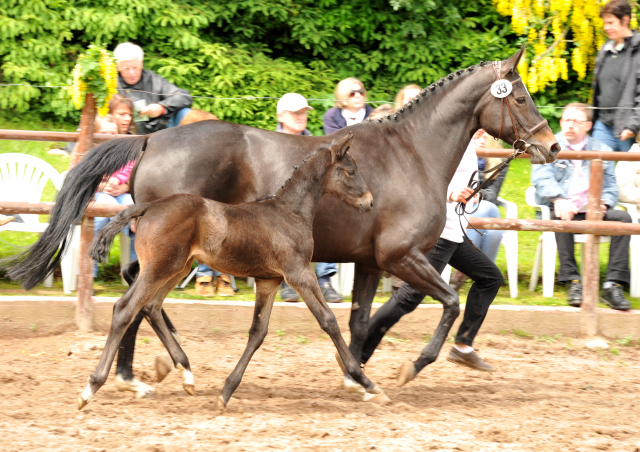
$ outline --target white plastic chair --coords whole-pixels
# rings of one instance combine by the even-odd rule
[[[62,177],[58,171],[48,163],[36,157],[30,155],[17,153],[0,154],[0,200],[5,201],[34,202],[41,202],[43,192],[47,182],[51,181],[57,191],[62,187]],[[12,222],[0,227],[0,231],[9,231],[41,233],[47,228],[48,223],[40,223],[38,214],[19,214],[25,223]],[[53,275],[49,274],[45,280],[44,284],[47,288],[52,286]],[[67,253],[66,260],[62,264],[64,270],[64,263],[70,263],[71,253]],[[63,272],[63,281],[67,275]]]
[[[540,265],[542,264],[543,297],[553,297],[554,290],[557,246],[554,232],[542,232],[538,242],[529,287],[529,291],[535,291],[539,277]],[[631,277],[630,288],[630,297],[640,297],[640,262],[636,262],[640,256],[640,237],[632,234],[629,252]],[[530,185],[525,194],[525,198],[528,205],[540,211],[543,220],[550,220],[550,207],[536,203],[535,198],[536,188]],[[638,223],[638,215],[637,208],[634,204],[618,203],[616,209],[623,208],[630,214],[633,223]],[[584,256],[584,248],[588,235],[584,234],[574,234],[574,242],[582,246],[581,255]],[[610,236],[600,236],[600,243],[610,242]]]
[[[505,252],[507,264],[507,273],[510,295],[511,298],[517,298],[518,294],[518,240],[517,231],[504,231],[502,238],[501,243],[505,248]],[[504,207],[506,210],[505,218],[518,219],[517,204],[498,197],[498,205]],[[452,270],[451,266],[447,264],[441,275],[445,282],[449,282]]]

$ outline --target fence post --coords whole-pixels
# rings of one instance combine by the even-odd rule
[[[89,248],[93,239],[94,231],[94,217],[84,217],[81,224],[80,247],[80,260],[78,280],[77,291],[78,298],[76,308],[76,324],[81,331],[87,332],[92,330],[93,312],[92,290],[93,288],[93,262],[89,256]]]
[[[587,336],[595,336],[598,331],[597,311],[596,310],[599,297],[599,246],[600,240],[598,235],[589,234],[585,246],[585,255],[583,258],[584,266],[583,299],[581,308],[582,318],[582,333]],[[603,183],[603,161],[600,159],[593,159],[591,163],[590,183],[588,197],[588,207],[586,219],[595,221],[602,220],[603,216],[601,208],[601,199]]]
[[[96,103],[93,96],[90,92],[86,94],[85,101],[81,116],[80,131],[77,143],[71,156],[68,169],[71,170],[76,165],[77,165],[87,151],[93,147],[93,136],[95,127],[96,107]]]

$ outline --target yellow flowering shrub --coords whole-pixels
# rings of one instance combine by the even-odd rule
[[[568,59],[582,81],[593,68],[597,51],[606,41],[599,9],[609,0],[492,0],[499,14],[511,17],[513,30],[518,34],[527,37],[528,49],[532,50],[520,63],[518,70],[531,93],[544,90],[546,86],[560,79],[568,80]],[[638,25],[635,13],[636,2],[632,2],[631,28],[636,30]],[[571,40],[566,38],[570,30]]]
[[[91,92],[95,99],[99,114],[104,117],[108,112],[108,103],[117,92],[117,77],[118,75],[115,62],[111,53],[105,49],[94,45],[90,45],[85,53],[80,55],[74,68],[72,73],[73,79],[70,84],[69,91],[74,105],[77,109],[81,109],[84,105],[85,99],[87,92]]]

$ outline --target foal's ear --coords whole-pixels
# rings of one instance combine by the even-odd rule
[[[526,49],[526,45],[523,45],[522,48],[513,55],[507,60],[503,61],[502,68],[502,72],[501,76],[505,77],[512,74],[516,72],[518,64],[523,56]]]
[[[350,148],[352,144],[353,135],[350,131],[348,135],[333,146],[333,149],[335,153],[335,157],[338,159],[342,159],[346,153]]]

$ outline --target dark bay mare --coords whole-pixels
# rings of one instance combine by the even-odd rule
[[[227,378],[218,405],[224,408],[238,385],[251,358],[266,337],[271,310],[278,289],[284,279],[299,293],[326,333],[330,336],[347,368],[347,373],[368,390],[363,400],[381,403],[389,402],[386,394],[366,377],[341,336],[336,318],[323,297],[314,274],[309,265],[313,254],[313,220],[322,195],[326,193],[333,195],[363,213],[370,211],[373,205],[372,195],[358,171],[354,158],[347,153],[353,139],[350,134],[341,139],[335,137],[332,146],[320,145],[320,149],[305,159],[274,198],[240,205],[230,205],[189,194],[178,194],[147,203],[138,204],[118,214],[95,238],[89,254],[97,261],[107,260],[112,241],[122,228],[134,218],[139,218],[136,245],[140,270],[139,275],[125,295],[116,302],[107,342],[96,370],[89,379],[89,383],[78,399],[79,409],[83,408],[106,380],[123,335],[138,313],[143,313],[169,353],[175,366],[183,372],[183,386],[189,394],[194,395],[194,383],[188,359],[165,322],[161,311],[164,298],[190,270],[195,258],[219,271],[240,276],[256,277],[257,289],[253,320],[246,349],[232,374]]]
[[[299,161],[313,149],[349,133],[355,135],[350,153],[359,160],[359,168],[376,201],[371,213],[362,216],[332,196],[321,200],[313,225],[314,247],[313,260],[323,262],[356,262],[350,327],[351,333],[350,351],[360,361],[372,301],[383,270],[397,276],[419,291],[443,303],[443,314],[435,333],[415,363],[415,374],[435,360],[459,311],[458,297],[428,262],[426,255],[438,239],[445,223],[446,189],[474,132],[480,128],[513,144],[519,137],[532,145],[526,149],[532,163],[552,162],[560,148],[552,132],[539,113],[516,71],[523,49],[500,63],[499,76],[491,63],[482,63],[448,75],[425,89],[397,113],[387,118],[351,126],[324,137],[305,137],[283,134],[225,122],[207,121],[161,131],[152,135],[108,141],[91,150],[68,175],[50,219],[50,225],[33,246],[10,262],[9,277],[22,281],[23,288],[30,289],[42,281],[55,266],[68,246],[67,236],[78,222],[103,177],[113,173],[129,161],[138,160],[130,182],[136,203],[144,203],[178,193],[189,193],[231,204],[247,202],[274,194]],[[117,373],[127,381],[134,382],[131,366],[139,317],[129,328],[122,345]],[[513,92],[503,100],[491,95],[490,87],[498,77],[513,83]]]

